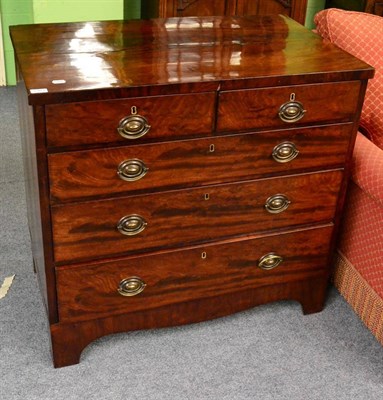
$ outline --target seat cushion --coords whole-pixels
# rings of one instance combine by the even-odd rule
[[[315,16],[315,21],[317,28],[317,33],[351,54],[371,65],[376,69],[375,77],[369,81],[360,122],[361,126],[368,133],[370,140],[383,150],[383,17],[359,12],[347,11],[336,9],[328,9],[320,12]]]

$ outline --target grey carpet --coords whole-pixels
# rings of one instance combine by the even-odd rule
[[[330,291],[327,304],[323,312],[313,315],[303,316],[299,305],[293,302],[278,302],[213,321],[181,327],[114,335],[102,338],[88,346],[84,351],[79,365],[58,369],[52,368],[48,331],[44,310],[33,272],[26,217],[26,209],[15,88],[0,88],[1,179],[0,196],[1,204],[0,281],[13,273],[17,276],[8,294],[0,303],[0,400],[66,400],[79,399],[114,400],[157,399],[166,400],[201,399],[324,400],[328,399],[345,400],[355,399],[366,400],[383,399],[383,349],[355,315],[348,305],[333,287]]]

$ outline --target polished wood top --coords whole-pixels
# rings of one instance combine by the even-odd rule
[[[114,98],[140,95],[197,92],[220,89],[231,89],[264,86],[336,81],[340,80],[368,79],[373,75],[373,68],[347,54],[287,17],[279,16],[225,17],[201,17],[142,20],[23,25],[11,27],[11,35],[18,63],[28,91],[30,103],[51,103],[99,98]]]

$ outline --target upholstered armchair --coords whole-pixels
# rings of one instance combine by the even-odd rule
[[[346,11],[335,9],[328,9],[318,13],[315,18],[318,34],[345,50],[375,67],[375,77],[369,82],[361,118],[360,131],[357,136],[353,160],[353,170],[345,205],[345,211],[338,245],[333,278],[334,284],[383,346],[383,17],[359,12]]]

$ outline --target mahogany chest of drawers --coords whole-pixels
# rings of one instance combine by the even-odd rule
[[[367,81],[374,74],[371,67],[332,46],[284,15],[255,17],[213,17],[35,25],[10,28],[18,66],[18,88],[33,259],[50,322],[54,363],[57,367],[78,363],[82,349],[96,338],[111,333],[184,324],[215,318],[271,301],[290,299],[300,302],[306,314],[322,310],[330,271],[331,255],[342,208],[355,136]]]

